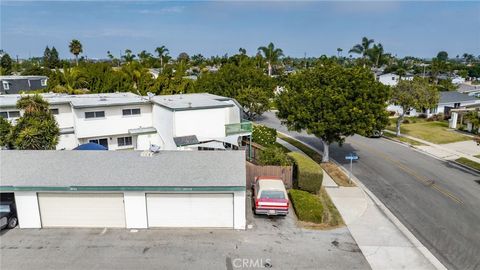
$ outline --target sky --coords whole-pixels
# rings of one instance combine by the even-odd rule
[[[127,48],[137,53],[144,49],[152,53],[157,46],[166,45],[173,57],[184,51],[191,55],[199,53],[207,57],[214,55],[235,54],[240,47],[247,49],[247,54],[254,55],[258,47],[273,42],[275,46],[283,49],[285,55],[295,57],[329,55],[335,55],[340,47],[344,55],[365,36],[383,44],[386,52],[402,57],[406,55],[427,58],[433,57],[441,50],[448,51],[450,58],[465,52],[480,56],[480,2],[403,1],[347,2],[308,1],[257,2],[251,1],[236,2],[230,1],[225,2],[199,1],[194,2],[136,1],[10,1],[0,0],[0,47],[14,57],[25,58],[42,55],[46,46],[55,46],[62,58],[71,58],[68,48],[69,40],[79,39],[83,45],[84,55],[90,58],[106,58],[109,50],[117,57]]]

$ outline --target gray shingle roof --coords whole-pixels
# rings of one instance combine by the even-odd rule
[[[474,102],[479,99],[473,96],[469,96],[466,94],[460,93],[455,91],[451,91],[449,92],[440,92],[440,97],[439,104],[450,103],[463,102],[467,102],[469,101]]]
[[[152,156],[145,156],[139,151],[32,151],[0,150],[0,186],[33,187],[104,186],[102,187],[117,186],[127,187],[144,186],[173,187],[209,187],[213,186],[228,187],[245,187],[246,172],[244,151],[162,151]]]

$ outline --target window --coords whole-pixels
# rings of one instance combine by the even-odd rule
[[[50,112],[54,115],[58,115],[59,113],[59,109],[57,108],[52,108],[54,109],[50,109]]]
[[[285,195],[283,191],[271,190],[263,190],[261,193],[260,198],[265,199],[285,199]]]
[[[9,113],[8,111],[9,117],[10,118],[19,118],[20,116],[20,112],[18,111],[10,111]]]
[[[41,79],[41,86],[47,86],[47,79]]]
[[[131,146],[132,144],[132,137],[119,137],[118,139],[117,137],[117,142],[119,147],[122,146]]]
[[[90,139],[89,142],[91,143],[95,143],[103,146],[108,149],[108,140],[107,138],[103,138],[101,139]]]
[[[3,111],[1,112],[0,113],[0,117],[7,119],[12,118],[19,118],[20,116],[20,112],[18,111]]]
[[[9,85],[8,81],[4,81],[2,82],[4,90],[9,90]]]
[[[105,117],[105,112],[103,111],[96,111],[94,112],[85,112],[85,118],[101,118]]]
[[[461,104],[459,103],[454,103],[454,108],[459,108]]]
[[[122,112],[123,116],[138,115],[140,115],[141,111],[140,112],[140,108],[136,108],[134,109],[123,109]]]

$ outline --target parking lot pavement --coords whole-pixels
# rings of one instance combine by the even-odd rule
[[[199,229],[154,229],[133,231],[118,229],[15,229],[8,231],[2,231],[0,238],[0,266],[1,270],[14,269],[189,269],[259,269],[265,268],[276,269],[369,269],[369,265],[348,231],[345,227],[329,231],[308,230],[297,227],[295,216],[291,213],[285,218],[253,217],[249,206],[247,222],[252,228],[245,231]]]

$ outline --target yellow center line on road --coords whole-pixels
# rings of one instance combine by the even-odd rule
[[[356,142],[354,144],[358,144],[386,160],[399,168],[408,174],[412,176],[418,181],[425,185],[425,186],[430,187],[453,201],[458,204],[463,204],[463,201],[444,188],[435,184],[435,181],[428,178],[420,174],[414,170],[405,165],[399,161],[391,158],[387,155],[381,152],[376,150],[364,143]]]

